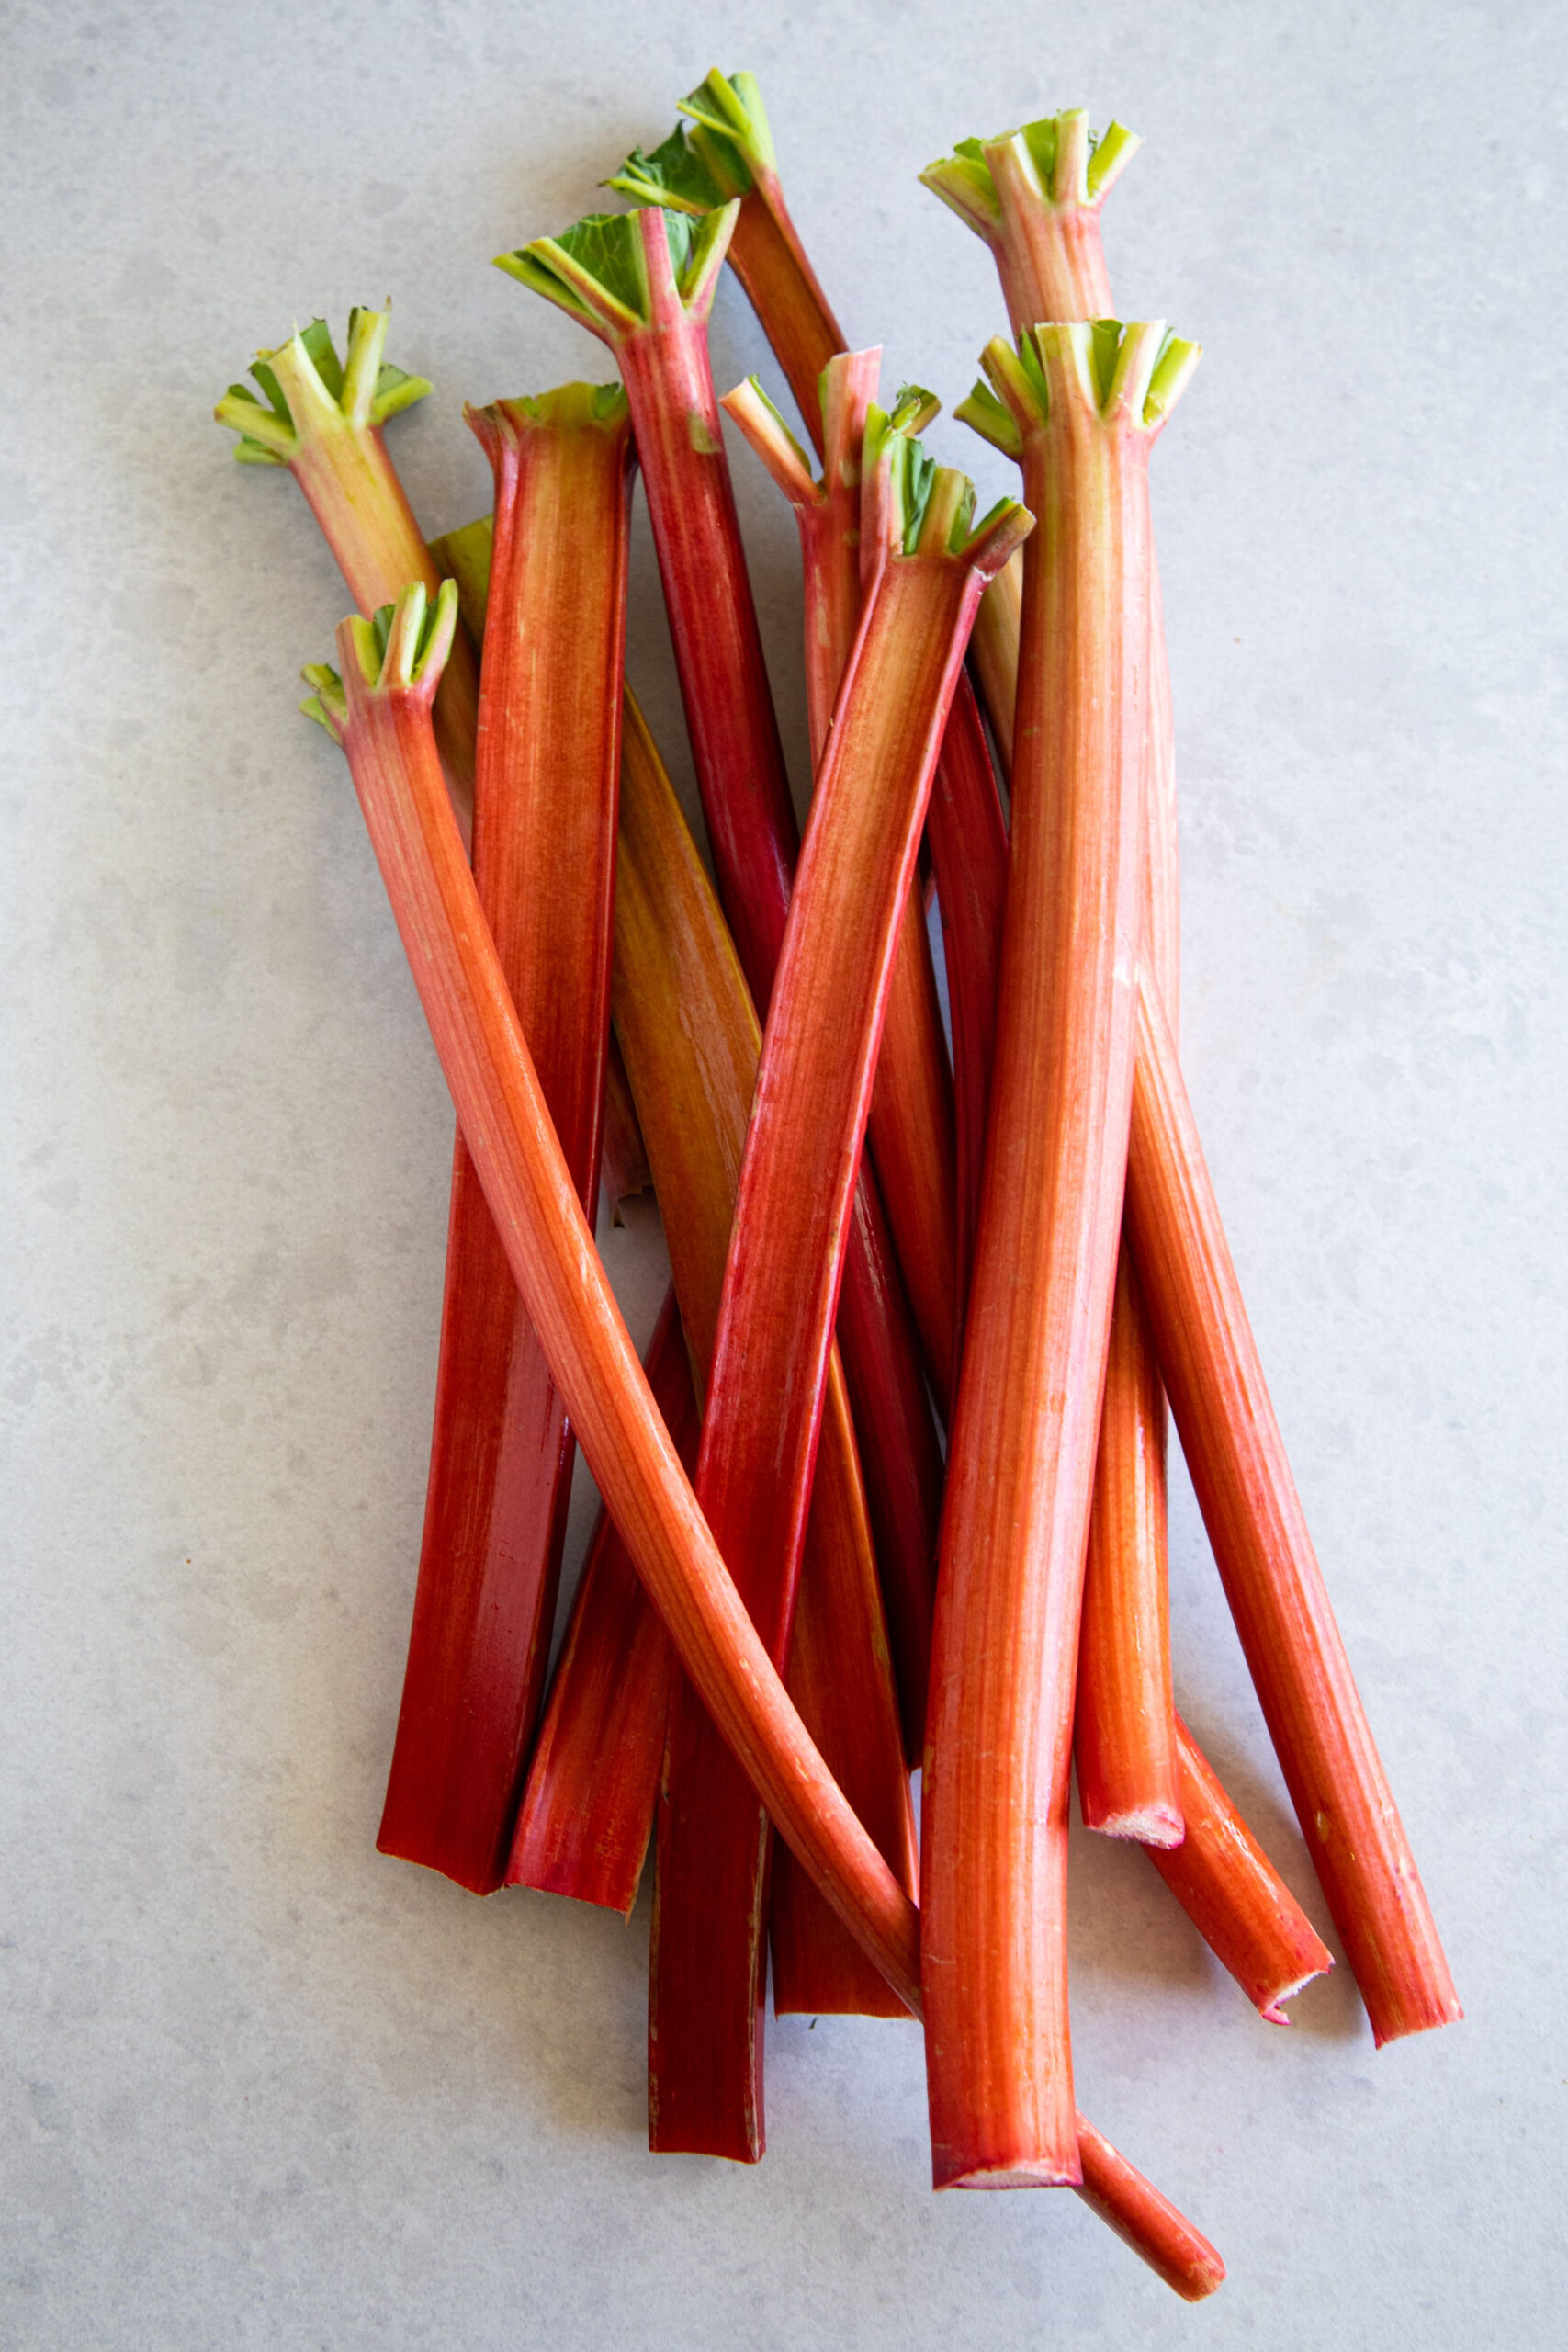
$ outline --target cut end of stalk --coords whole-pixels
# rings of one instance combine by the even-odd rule
[[[1330,1971],[1334,1964],[1331,1956],[1325,1954],[1323,1963],[1307,1971],[1294,1980],[1258,1996],[1257,2004],[1259,2015],[1265,2022],[1287,2028],[1292,2022],[1285,2013],[1282,2005],[1304,1989],[1306,1985]]]
[[[881,345],[858,352],[835,354],[818,379],[818,395],[823,424],[823,484],[826,492],[840,482],[849,492],[858,489],[862,480],[866,419],[878,388],[881,359]]]
[[[345,359],[340,362],[327,322],[318,317],[277,348],[259,352],[251,371],[265,398],[261,400],[244,385],[233,384],[213,412],[217,421],[240,435],[234,453],[237,462],[288,466],[310,439],[334,428],[374,429],[431,392],[430,381],[390,366],[381,357],[391,314],[389,302],[381,311],[355,308],[350,314]]]
[[[1091,1819],[1084,1815],[1084,1826],[1097,1834],[1131,1841],[1160,1850],[1174,1850],[1182,1844],[1186,1827],[1181,1814],[1169,1806],[1152,1806]]]
[[[739,209],[737,200],[697,217],[654,203],[624,214],[590,214],[555,237],[537,238],[522,249],[495,256],[495,266],[546,298],[611,345],[650,322],[660,290],[669,284],[689,314],[705,315]]]
[[[938,2191],[953,2189],[977,2191],[1082,2187],[1082,2166],[1060,2167],[1032,2163],[976,2168],[954,2177],[932,2181]]]
[[[807,508],[823,504],[827,492],[813,477],[810,460],[756,376],[751,376],[722,397],[720,402],[780,490],[795,508]]]

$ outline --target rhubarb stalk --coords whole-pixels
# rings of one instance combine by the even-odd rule
[[[629,419],[620,388],[578,385],[468,413],[495,470],[496,507],[476,767],[474,877],[584,1209],[595,1204],[607,1030],[630,476]],[[548,1657],[574,1452],[561,1400],[523,1305],[462,1139],[455,1156],[436,1404],[420,1573],[399,1724],[378,1842],[382,1850],[439,1869],[480,1894],[502,1883]]]
[[[633,1083],[646,1107],[647,1133],[678,1293],[705,1389],[762,1037],[715,895],[645,725],[634,715],[626,729],[616,905],[615,1012]],[[905,1885],[916,1885],[914,1827],[884,1618],[853,1430],[836,1349],[829,1355],[821,1437],[802,1564],[801,1598],[785,1682],[840,1786]],[[780,2007],[905,2015],[803,1873],[785,1864],[774,1883],[775,2000]]]
[[[846,344],[796,232],[785,202],[770,129],[754,75],[742,72],[728,77],[716,69],[679,107],[687,119],[651,154],[637,149],[606,185],[642,205],[659,205],[698,217],[739,200],[728,256],[786,376],[798,410],[819,457],[827,447],[818,389],[823,370]]]
[[[340,362],[325,321],[318,319],[276,349],[260,352],[251,371],[265,397],[262,401],[244,385],[233,384],[213,412],[217,420],[241,435],[233,455],[242,463],[287,467],[299,485],[361,610],[376,611],[416,579],[434,596],[440,580],[385,446],[382,428],[395,415],[430,393],[429,380],[402,372],[382,357],[390,320],[390,306],[380,311],[357,308],[350,312],[345,360]],[[460,812],[466,820],[471,808],[479,671],[469,641],[458,631],[434,707],[437,740]]]
[[[357,616],[338,631],[343,677],[321,666],[305,673],[315,693],[304,707],[342,744],[455,1106],[531,1317],[546,1346],[587,1457],[682,1660],[783,1835],[891,1985],[917,2013],[920,1998],[919,1915],[834,1785],[789,1701],[714,1544],[657,1409],[606,1279],[550,1122],[476,893],[439,765],[429,709],[457,619],[457,588],[445,585],[432,616],[417,583],[401,597],[385,635]],[[1193,2299],[1219,2284],[1224,2267],[1207,2241],[1085,2123],[1087,2198],[1177,2291]]]
[[[739,199],[696,221],[653,207],[625,216],[592,216],[498,263],[606,342],[615,354],[628,394],[702,802],[723,906],[756,1007],[765,1012],[784,925],[798,842],[722,441],[705,337],[714,286],[738,214]],[[910,1587],[931,1576],[941,1468],[903,1291],[873,1174],[863,1172],[842,1303],[842,1340],[879,1547],[896,1547],[889,1579]],[[921,1702],[905,1693],[906,1722]]]
[[[1177,1727],[1180,1803],[1186,1827],[1182,1844],[1170,1850],[1148,1847],[1149,1858],[1215,1953],[1268,2023],[1289,2024],[1282,2004],[1315,1976],[1333,1968],[1332,1956],[1233,1805],[1209,1762],[1178,1713]]]
[[[1114,1280],[1131,1102],[1144,845],[1144,737],[1147,720],[1147,455],[1197,354],[1190,345],[1163,345],[1161,325],[1042,325],[1015,352],[996,340],[984,361],[1021,438],[1025,496],[1043,520],[1027,545],[1008,896],[986,1175],[944,1517],[923,1806],[924,1974],[934,2177],[938,2186],[1073,2183],[1080,2177],[1073,2109],[1066,1958],[1066,1792],[1081,1583]]]
[[[1075,1742],[1080,1807],[1087,1826],[1163,1847],[1176,1846],[1182,1835],[1169,1654],[1167,1545],[1165,1401],[1129,1248],[1121,1249],[1084,1589]],[[1104,198],[1141,142],[1118,123],[1095,141],[1083,110],[1075,108],[986,142],[969,141],[921,176],[989,243],[997,262],[1015,336],[1039,322],[1106,319],[1113,309],[1100,234]],[[1178,926],[1173,753],[1168,672],[1155,561],[1151,543],[1146,876],[1152,919],[1145,925],[1156,984],[1173,989]],[[998,582],[998,603],[982,635],[983,667],[997,668],[996,625],[1008,608]]]
[[[944,1418],[950,1408],[953,1367],[956,1151],[952,1083],[930,945],[916,888],[912,885],[899,929],[867,1136],[932,1385]],[[814,768],[820,768],[859,619],[870,541],[862,536],[861,514],[868,413],[875,419],[874,435],[918,434],[938,411],[933,397],[917,387],[902,390],[890,419],[874,405],[881,355],[873,351],[835,356],[823,371],[820,398],[826,448],[821,480],[814,479],[805,454],[755,377],[726,394],[721,403],[793,505],[803,553],[807,698]]]
[[[1313,1548],[1256,1348],[1163,1008],[1155,990],[1141,988],[1127,1191],[1130,1229],[1168,1396],[1227,1598],[1299,1823],[1365,2003],[1377,2043],[1456,2020],[1462,2015],[1413,1855],[1374,1744]]]
[[[799,1554],[841,1262],[842,1239],[865,1122],[897,925],[909,889],[932,769],[981,587],[1031,526],[1027,512],[1005,501],[974,530],[970,484],[903,443],[893,541],[873,579],[817,787],[765,1035],[726,1273],[695,1490],[714,1533],[773,1656],[788,1653]],[[703,1711],[683,1697],[674,1707],[659,1831],[659,1880],[650,2033],[656,2144],[756,2160],[763,2141],[759,2012],[768,1825]]]
[[[1177,1713],[1179,1801],[1184,1824],[1183,1842],[1174,1849],[1144,1848],[1151,1860],[1215,1953],[1270,2022],[1287,2023],[1280,2003],[1331,1962],[1331,1959]],[[983,741],[968,759],[954,758],[955,730],[951,716],[928,819],[943,899],[962,1139],[965,1101],[977,1102],[982,1117],[989,1092],[997,985],[1007,887],[1007,829]],[[1005,675],[1007,708],[1012,710],[1017,669],[1010,664]]]
[[[602,1506],[592,1538],[529,1770],[505,1880],[629,1914],[635,1903],[652,1826],[659,1766],[664,1747],[669,1701],[680,1669],[615,1521]],[[684,1336],[671,1289],[643,1362],[651,1392],[689,1477],[695,1469],[700,1423]]]

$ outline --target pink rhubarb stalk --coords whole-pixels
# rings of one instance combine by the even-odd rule
[[[974,531],[969,483],[904,443],[896,536],[872,582],[817,788],[764,1040],[726,1275],[696,1486],[708,1522],[773,1656],[786,1656],[847,1216],[863,1133],[898,920],[909,889],[932,769],[981,587],[1031,525],[1025,511],[1005,503]],[[703,1710],[682,1697],[674,1709],[659,1835],[659,1885],[649,2033],[657,2145],[754,2159],[761,2154],[761,1926],[768,1825]]]
[[[627,390],[704,812],[726,916],[758,1012],[765,1012],[783,936],[798,842],[724,450],[707,349],[706,321],[739,200],[696,220],[652,207],[626,216],[593,216],[500,260],[498,266],[560,307],[613,348]],[[873,1173],[863,1171],[845,1277],[840,1331],[878,1544],[897,1547],[890,1579],[912,1583],[929,1571],[942,1472],[908,1312]]]
[[[444,587],[428,630],[424,592],[415,584],[400,601],[386,642],[358,616],[339,629],[343,678],[324,667],[305,673],[316,693],[305,707],[344,748],[380,870],[458,1115],[524,1297],[547,1349],[587,1457],[690,1679],[704,1696],[777,1827],[898,1995],[917,2011],[920,2001],[919,1915],[833,1784],[789,1700],[723,1565],[651,1396],[559,1150],[476,892],[440,770],[429,710],[457,616],[455,587]],[[1224,2274],[1217,2255],[1164,2198],[1080,2119],[1086,2144],[1084,2195],[1179,2293],[1211,2292]]]
[[[924,1977],[934,2178],[939,2187],[1072,2183],[1079,2179],[1066,2006],[1066,1798],[1081,1584],[1115,1272],[1131,1102],[1144,846],[1144,736],[1147,722],[1147,455],[1196,353],[1177,344],[1162,356],[1160,325],[1044,325],[1015,352],[995,341],[985,361],[1021,436],[1025,495],[1042,521],[1027,547],[1008,896],[986,1176],[944,1517],[923,1806]]]
[[[626,404],[619,388],[569,385],[538,400],[506,401],[468,415],[496,473],[496,510],[478,742],[473,860],[477,885],[580,1197],[592,1211],[597,1182],[608,1014],[631,454]],[[548,1658],[573,1455],[561,1399],[520,1298],[462,1138],[455,1156],[440,1360],[420,1573],[399,1724],[378,1842],[382,1850],[429,1865],[482,1894],[502,1883]]]
[[[1075,1747],[1082,1816],[1089,1827],[1168,1848],[1182,1837],[1168,1634],[1164,1397],[1130,1251],[1123,1246],[1118,1272],[1084,1596]],[[1041,322],[1107,319],[1114,311],[1100,241],[1100,211],[1107,193],[1141,142],[1117,123],[1095,141],[1083,110],[1068,110],[988,142],[970,141],[922,176],[991,245],[1016,336]],[[1149,950],[1159,986],[1174,986],[1177,931],[1174,767],[1168,670],[1152,545],[1147,868],[1159,886]],[[998,582],[998,605],[982,633],[982,661],[995,666],[990,641],[1005,592]]]
[[[345,360],[340,363],[325,322],[319,319],[275,350],[261,352],[251,370],[265,397],[264,403],[243,385],[232,385],[213,413],[241,436],[233,454],[243,463],[287,467],[299,484],[359,608],[369,613],[394,600],[405,583],[418,580],[433,596],[440,580],[385,446],[383,428],[390,418],[429,394],[430,383],[392,366],[382,357],[390,319],[390,306],[380,311],[356,308],[350,314]],[[471,812],[479,671],[470,642],[458,631],[434,709],[437,740],[464,821]]]

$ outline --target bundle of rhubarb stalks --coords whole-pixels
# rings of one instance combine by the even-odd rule
[[[763,2153],[763,2013],[770,1955],[774,2011],[923,2018],[935,2186],[1071,2185],[1185,2297],[1210,2293],[1224,2268],[1205,2238],[1077,2110],[1069,2041],[1066,1883],[1070,1770],[1088,1827],[1135,1841],[1267,2020],[1331,1958],[1183,1724],[1172,1698],[1166,1565],[1167,1399],[1300,1827],[1379,2043],[1461,2014],[1303,1521],[1178,1062],[1177,820],[1170,698],[1147,486],[1148,457],[1199,356],[1159,322],[1118,323],[1100,245],[1100,207],[1139,142],[1074,110],[957,150],[920,176],[992,249],[1007,318],[959,414],[1021,466],[1022,496],[976,519],[972,485],[921,447],[931,396],[908,386],[881,404],[876,351],[850,352],[790,218],[755,81],[713,73],[683,104],[675,133],[608,182],[632,202],[502,256],[499,266],[607,345],[619,382],[570,385],[465,412],[494,469],[493,514],[427,545],[391,467],[381,428],[430,387],[384,362],[387,312],[354,312],[341,361],[321,321],[263,356],[217,409],[243,459],[295,474],[357,605],[304,707],[343,746],[457,1114],[434,1437],[412,1632],[379,1846],[483,1893],[519,1883],[629,1912],[654,1847],[649,2041],[649,2144],[754,2162]],[[803,839],[786,778],[728,468],[720,406],[793,506],[801,534],[813,789]],[[629,500],[641,469],[711,855],[711,880],[623,673]],[[652,1182],[673,1269],[670,1296],[639,1363],[596,1252],[590,1215],[601,1181],[609,1204]],[[705,325],[727,259],[753,303],[816,457],[754,379],[716,400]],[[568,1490],[580,1443],[605,1506],[548,1681]],[[951,1018],[944,1028],[927,909],[934,888]]]

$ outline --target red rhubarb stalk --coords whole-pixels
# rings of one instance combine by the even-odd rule
[[[1005,502],[974,531],[969,482],[902,443],[897,536],[873,580],[818,783],[763,1046],[726,1273],[695,1490],[716,1540],[773,1657],[788,1654],[799,1554],[840,1269],[842,1238],[863,1134],[897,922],[909,891],[930,782],[980,588],[1031,526],[1027,513]],[[649,2048],[657,2145],[757,2159],[763,2139],[759,2011],[768,1825],[703,1711],[682,1695],[673,1711],[660,1827]]]
[[[627,390],[719,896],[757,1008],[766,1009],[784,924],[799,837],[782,759],[722,440],[707,350],[706,315],[739,206],[735,201],[696,221],[653,208],[624,216],[594,216],[498,264],[566,311],[614,349]],[[889,1585],[909,1589],[931,1577],[942,1471],[908,1313],[873,1174],[863,1171],[845,1276],[842,1338],[878,1544],[890,1546]],[[905,1693],[906,1724],[921,1702]]]
[[[425,594],[415,584],[400,598],[384,647],[373,625],[355,616],[338,631],[344,679],[323,667],[305,673],[316,694],[305,707],[344,746],[390,902],[461,1124],[536,1327],[545,1343],[586,1455],[681,1658],[780,1831],[889,1983],[917,2012],[920,1999],[919,1914],[843,1800],[795,1712],[718,1555],[647,1385],[559,1150],[473,884],[435,750],[429,709],[457,618],[457,589],[445,586],[427,631]],[[1151,2185],[1097,2139],[1085,2193],[1160,2275],[1181,2292],[1210,2291],[1224,2275],[1217,2255]]]
[[[1122,1247],[1118,1271],[1084,1589],[1075,1747],[1082,1817],[1089,1827],[1168,1848],[1182,1837],[1168,1633],[1164,1396],[1129,1249]],[[1096,142],[1083,110],[1068,110],[988,142],[970,142],[922,176],[988,243],[996,258],[1015,336],[1040,320],[1103,320],[1113,309],[1100,234],[1104,197],[1141,142],[1116,123]],[[1150,722],[1145,790],[1149,793],[1147,872],[1157,877],[1160,894],[1149,950],[1159,986],[1173,985],[1177,928],[1174,777],[1168,670],[1151,546]]]
[[[646,729],[637,721],[627,730],[616,919],[615,1008],[635,1083],[648,1105],[649,1134],[672,1264],[706,1384],[762,1036],[712,888]],[[913,1814],[903,1758],[887,1634],[844,1383],[835,1349],[829,1357],[822,1433],[801,1567],[800,1598],[785,1681],[831,1771],[902,1882],[912,1891],[917,1882]],[[907,2014],[786,1853],[775,1858],[772,1908],[775,2008],[887,2016]]]
[[[1179,343],[1162,355],[1160,325],[1043,325],[1015,352],[994,341],[985,362],[1021,435],[1026,499],[1043,519],[1027,545],[1008,897],[985,1186],[949,1474],[936,1621],[922,1838],[928,2071],[936,2185],[1043,2185],[1078,2180],[1066,2000],[1066,1792],[1082,1573],[1112,1298],[1131,1102],[1144,841],[1143,741],[1147,720],[1147,454],[1196,353]]]
[[[1251,1331],[1169,1031],[1156,992],[1139,990],[1137,1069],[1133,1107],[1127,1195],[1131,1232],[1171,1406],[1234,1619],[1302,1830],[1380,2043],[1458,2019],[1462,2014],[1404,1828],[1376,1749],[1304,1521]]]
[[[631,453],[626,403],[619,388],[577,385],[468,414],[496,473],[496,509],[478,741],[473,859],[476,883],[579,1194],[591,1211],[597,1180],[607,1029]],[[478,1893],[502,1883],[547,1664],[573,1457],[561,1399],[518,1295],[470,1159],[459,1138],[455,1158],[440,1360],[422,1555],[401,1708],[378,1842],[382,1850],[439,1869]]]
[[[912,886],[899,930],[869,1124],[869,1142],[934,1391],[944,1418],[952,1401],[954,1311],[955,1152],[953,1092],[931,950],[916,888]],[[755,377],[724,396],[723,405],[795,509],[803,553],[807,695],[814,768],[820,768],[859,620],[869,542],[862,538],[861,510],[868,411],[874,413],[880,354],[838,354],[822,372],[821,399],[826,452],[821,481],[814,480],[804,453]],[[888,429],[918,434],[937,412],[935,399],[917,387],[904,389]]]
[[[798,409],[819,457],[827,447],[818,390],[823,369],[847,346],[788,212],[769,125],[754,75],[741,72],[728,77],[715,69],[679,107],[687,119],[651,154],[637,149],[607,184],[639,205],[658,205],[699,217],[739,198],[739,207],[728,255],[789,383]]]
[[[960,1360],[981,1198],[1002,935],[1007,858],[1006,827],[976,695],[965,674],[956,686],[927,817],[942,920],[953,1045],[956,1176],[954,1274],[954,1340]],[[1012,559],[981,597],[981,615],[999,579],[1014,574],[1020,559]]]
[[[392,416],[427,396],[430,383],[392,366],[382,357],[390,318],[390,306],[381,311],[355,309],[350,314],[345,360],[340,363],[326,322],[319,319],[275,350],[261,352],[251,371],[266,397],[262,402],[243,385],[232,385],[213,413],[241,436],[233,454],[240,462],[288,468],[306,497],[355,600],[368,613],[393,600],[405,583],[417,579],[434,596],[440,579],[385,447],[383,428]],[[438,742],[464,821],[471,812],[479,670],[468,639],[457,633],[434,709]]]
[[[706,1381],[761,1039],[754,1010],[708,879],[645,724],[628,696],[615,911],[615,1002],[633,1084],[648,1105],[648,1135],[671,1256],[694,1361]],[[801,1575],[811,1622],[832,1645],[833,1689],[821,1690],[822,1641],[792,1657],[785,1682],[840,1785],[907,1888],[915,1886],[913,1820],[855,1446],[836,1357],[830,1361],[823,1436]],[[904,2009],[803,1875],[786,1876],[785,1909],[802,1915],[789,1948],[817,2007],[903,2015]],[[640,1708],[629,1715],[605,1758],[612,1795],[641,1776],[649,1816],[664,1749],[663,1724]],[[596,1781],[581,1790],[592,1810],[603,1802]],[[529,1778],[530,1803],[545,1759]],[[780,1997],[792,1995],[787,1968]]]
[[[573,1897],[628,1915],[634,1905],[652,1827],[659,1764],[664,1747],[669,1702],[679,1670],[668,1636],[653,1610],[615,1521],[602,1507],[593,1532],[529,1770],[505,1881]],[[700,1424],[684,1337],[671,1289],[643,1362],[651,1392],[688,1476],[695,1470]]]
[[[433,616],[417,583],[400,596],[387,634],[357,616],[337,634],[343,672],[307,670],[315,699],[305,707],[341,741],[458,1118],[523,1297],[550,1361],[592,1471],[690,1676],[795,1849],[907,2003],[919,2002],[919,1931],[916,1909],[842,1798],[806,1734],[715,1546],[620,1315],[557,1139],[445,790],[429,711],[457,616],[456,588],[445,585]]]
[[[707,350],[706,321],[739,207],[734,202],[695,222],[654,207],[622,216],[589,216],[562,233],[499,257],[497,266],[556,303],[611,347],[626,383],[675,651],[691,743],[727,915],[755,1000],[765,1006],[782,939],[795,845],[795,820],[722,440]]]
[[[1332,1968],[1332,1956],[1233,1805],[1212,1767],[1178,1713],[1177,1724],[1180,1798],[1187,1832],[1179,1847],[1166,1851],[1149,1847],[1149,1859],[1222,1962],[1268,2023],[1289,2024],[1282,2004],[1314,1977]]]
[[[1176,1849],[1145,1850],[1215,1952],[1271,2022],[1287,2022],[1279,2004],[1331,1960],[1180,1719],[1176,1715],[1180,1804],[1186,1830]],[[954,758],[955,732],[951,716],[928,819],[943,899],[962,1137],[966,1093],[977,1098],[982,1119],[989,1091],[997,982],[1006,897],[1007,828],[984,743],[964,762]],[[1006,672],[1007,708],[1012,710],[1017,668]]]

